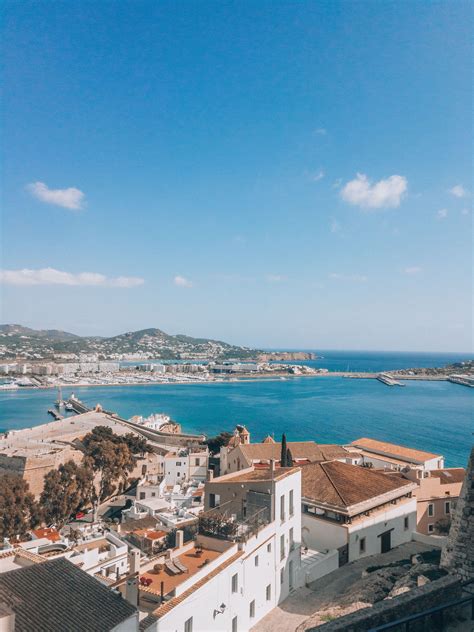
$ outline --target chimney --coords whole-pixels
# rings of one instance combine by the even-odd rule
[[[140,564],[140,551],[136,549],[134,549],[130,551],[129,556],[129,570],[130,574],[134,574],[139,572]]]
[[[270,462],[270,470],[273,474],[275,471],[275,459],[271,459]]]
[[[126,583],[125,597],[128,602],[132,605],[136,607],[138,604],[138,577],[134,577],[128,579]]]
[[[212,481],[214,477],[214,471],[212,469],[208,469],[207,472],[206,481]]]
[[[183,547],[184,543],[184,534],[183,530],[180,529],[176,531],[176,548],[179,549]]]

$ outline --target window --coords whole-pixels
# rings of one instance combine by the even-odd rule
[[[255,616],[255,600],[253,600],[249,605],[249,616],[250,618],[254,618]]]
[[[280,498],[280,519],[282,523],[285,519],[285,499],[283,494]]]
[[[450,501],[446,501],[445,504],[445,514],[450,514],[451,506],[451,505]]]
[[[256,567],[260,566],[259,565],[259,557],[257,554],[254,559],[255,568]]]
[[[293,550],[294,548],[294,530],[292,526],[289,531],[289,544],[290,550]]]
[[[232,593],[237,593],[238,589],[238,575],[237,573],[232,576]]]
[[[404,519],[404,530],[408,530],[409,528],[409,519],[410,518],[406,517]]]
[[[146,495],[146,493],[144,492],[140,492],[140,499],[145,499]]]
[[[199,466],[200,464],[200,460],[201,459],[197,458],[195,460],[195,466]]]
[[[238,628],[238,620],[237,616],[234,616],[232,620],[232,632],[237,632]]]
[[[267,544],[267,552],[270,553],[272,549],[271,543]]]
[[[428,506],[428,516],[432,517],[433,515],[434,517],[434,505],[433,503],[429,503]]]
[[[294,491],[292,490],[290,490],[289,495],[289,512],[290,516],[293,516],[294,514]]]
[[[366,538],[364,537],[359,539],[359,550],[360,554],[361,554],[365,553],[366,549]]]
[[[184,632],[193,632],[193,617],[191,617],[185,621],[184,628]]]
[[[283,560],[285,556],[285,537],[283,533],[280,538],[280,559]]]
[[[180,466],[183,464],[180,462],[176,462],[176,466]]]
[[[156,493],[154,492],[152,492],[151,495],[152,497],[156,497]]]
[[[281,568],[280,573],[280,584],[283,584],[284,582],[284,568]]]
[[[430,523],[432,524],[428,524],[428,533],[432,533],[434,530],[434,524]]]
[[[271,600],[271,585],[267,585],[266,590],[266,600],[269,601]]]
[[[216,496],[214,493],[210,493],[209,496],[209,507],[211,508],[215,508],[216,506]]]

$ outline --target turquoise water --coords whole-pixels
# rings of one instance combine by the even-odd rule
[[[213,434],[225,429],[231,430],[236,423],[246,424],[255,442],[272,433],[278,438],[285,431],[289,440],[312,439],[321,442],[348,442],[362,436],[367,436],[444,454],[448,466],[462,466],[466,464],[472,440],[474,390],[446,382],[407,382],[405,388],[387,387],[375,380],[324,377],[320,378],[295,378],[284,381],[257,381],[199,384],[102,387],[85,387],[73,389],[80,399],[92,406],[99,402],[106,408],[127,417],[137,414],[148,415],[153,412],[165,412],[182,424],[185,431]],[[7,429],[29,427],[51,420],[46,414],[56,396],[55,390],[24,389],[17,392],[0,392],[0,428]],[[62,389],[64,396],[68,396],[72,389]]]

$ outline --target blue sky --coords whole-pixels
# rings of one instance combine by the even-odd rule
[[[471,92],[470,2],[354,2],[7,2],[4,6],[4,159],[2,233],[2,321],[87,334],[110,334],[152,326],[174,333],[214,337],[237,343],[267,347],[469,351],[472,343]]]

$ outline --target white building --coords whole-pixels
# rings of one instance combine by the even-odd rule
[[[387,471],[398,471],[403,473],[413,479],[425,477],[429,476],[428,472],[430,471],[444,468],[444,456],[377,440],[369,438],[360,438],[349,445],[347,449],[355,451],[359,456],[355,464],[370,466],[375,469],[381,469]]]
[[[336,461],[323,463],[313,463],[302,467],[302,541],[305,546],[322,552],[336,550],[339,554],[339,565],[373,554],[382,553],[412,539],[412,532],[416,530],[417,512],[416,499],[412,494],[417,487],[416,483],[394,474],[386,474],[362,467]]]
[[[140,623],[143,632],[162,632],[176,630],[188,632],[219,631],[240,632],[247,631],[289,595],[290,590],[300,583],[300,532],[301,522],[300,505],[301,471],[294,467],[263,470],[247,470],[217,478],[206,483],[206,497],[208,501],[208,518],[218,514],[227,520],[232,536],[225,528],[222,533],[212,532],[213,520],[201,521],[199,534],[196,541],[177,549],[164,564],[171,562],[173,568],[177,559],[178,573],[172,576],[159,571],[157,575],[151,569],[144,577],[152,581],[150,586],[140,587],[140,608],[149,603],[149,615]],[[164,587],[165,601],[160,604],[161,575],[167,583]],[[180,575],[179,566],[186,569]]]
[[[207,474],[209,454],[207,448],[183,448],[178,450],[170,451],[164,458],[164,477],[166,486],[173,486],[194,479],[204,481]]]

